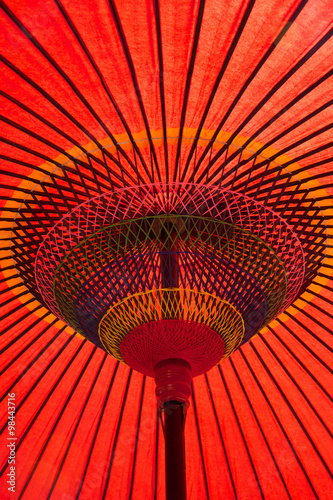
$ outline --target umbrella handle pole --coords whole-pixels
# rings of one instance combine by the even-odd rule
[[[186,477],[185,454],[185,447],[184,430],[186,406],[182,402],[176,401],[168,401],[163,405],[164,421],[165,451],[166,500],[186,500]]]
[[[186,481],[185,458],[185,447],[184,430],[186,411],[189,404],[189,399],[191,392],[192,375],[189,363],[182,359],[167,359],[158,363],[155,367],[156,394],[158,402],[158,406],[161,412],[165,441],[166,500],[186,500]]]

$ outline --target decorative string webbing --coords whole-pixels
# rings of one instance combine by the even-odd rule
[[[224,357],[228,357],[241,343],[244,333],[244,323],[241,315],[232,305],[221,299],[208,293],[190,290],[180,289],[158,289],[140,293],[127,297],[110,308],[100,322],[98,331],[102,343],[108,352],[118,359],[123,360],[120,351],[120,345],[126,335],[139,326],[149,322],[163,320],[182,320],[202,324],[208,327],[218,334],[224,341]],[[188,342],[195,343],[197,338],[193,334]]]

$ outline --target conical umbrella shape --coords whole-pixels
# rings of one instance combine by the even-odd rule
[[[207,372],[194,378],[185,427],[187,498],[192,499],[328,499],[332,497],[331,336],[333,327],[332,228],[333,9],[330,0],[286,1],[189,0],[107,1],[1,1],[0,42],[1,295],[1,498],[44,499],[165,499],[163,427],[157,410],[154,379],[125,365],[121,346],[117,361],[100,324],[109,327],[114,317],[110,296],[124,300],[136,284],[134,314],[125,301],[120,316],[142,340],[141,322],[133,322],[139,306],[155,313],[148,295],[141,299],[143,276],[150,285],[159,279],[156,261],[146,258],[154,242],[150,237],[177,241],[182,283],[176,290],[195,320],[191,299],[201,289],[225,302],[213,311],[240,306],[247,329],[231,340],[224,333],[214,366],[226,350],[235,351]],[[196,337],[208,335],[213,323],[203,318]],[[108,254],[103,243],[117,236],[117,254]],[[167,290],[158,298],[180,313]],[[163,278],[166,290],[174,276],[169,257],[164,258],[171,277]],[[152,355],[143,343],[137,367]],[[155,343],[154,322],[165,316],[146,316]],[[228,243],[222,249],[216,242],[221,233]],[[232,265],[225,262],[226,251],[232,254]],[[139,215],[150,228],[138,224]],[[121,230],[108,231],[115,222]],[[148,236],[136,241],[138,231]],[[115,285],[110,276],[120,276]],[[216,341],[209,352],[216,353]],[[174,333],[166,328],[165,337]]]

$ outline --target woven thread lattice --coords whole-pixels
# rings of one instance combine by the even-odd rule
[[[98,322],[107,307],[129,294],[163,286],[179,286],[190,289],[205,290],[232,301],[244,316],[248,336],[259,328],[265,319],[269,321],[277,312],[285,297],[287,286],[285,268],[272,250],[263,242],[238,228],[220,221],[193,217],[172,216],[170,220],[166,217],[158,217],[120,223],[100,231],[74,248],[57,269],[54,278],[54,295],[60,311],[73,324],[80,329],[95,317]],[[254,314],[261,308],[261,323],[253,322]],[[165,251],[174,243],[172,252]],[[106,265],[111,260],[114,265]]]
[[[41,293],[51,309],[57,312],[57,307],[54,301],[52,281],[56,269],[70,251],[74,247],[97,231],[112,224],[135,218],[169,214],[189,215],[224,221],[240,228],[265,242],[281,260],[285,266],[288,277],[287,305],[291,302],[292,298],[298,290],[304,276],[304,259],[302,247],[292,228],[278,215],[259,203],[240,194],[210,186],[182,185],[172,184],[167,186],[159,185],[132,187],[112,193],[107,193],[77,207],[57,223],[48,234],[40,247],[36,257],[35,269],[36,279]]]
[[[120,344],[129,332],[146,323],[162,320],[184,320],[204,325],[214,331],[223,339],[224,347],[224,357],[229,356],[241,343],[244,333],[244,323],[242,317],[232,305],[210,294],[192,290],[176,289],[159,289],[133,295],[124,299],[109,309],[102,319],[99,326],[99,336],[102,343],[108,352],[118,359],[123,360],[120,350]],[[192,339],[188,338],[187,343],[196,344],[196,339],[194,335]]]
[[[54,300],[52,283],[55,270],[64,259],[69,251],[83,240],[102,228],[114,223],[141,217],[170,214],[196,215],[224,221],[239,227],[264,241],[286,265],[288,276],[288,295],[285,306],[290,304],[301,285],[304,277],[304,260],[303,249],[297,236],[291,227],[276,213],[252,199],[237,193],[211,186],[184,184],[174,184],[168,185],[159,184],[150,186],[131,187],[112,193],[106,193],[75,208],[55,225],[47,235],[37,253],[35,264],[36,281],[41,294],[51,310],[57,314],[57,307]]]
[[[191,368],[191,372],[192,378],[208,371],[215,365],[219,363],[223,357],[224,353],[224,344],[223,340],[216,332],[204,325],[189,321],[169,319],[149,322],[138,327],[127,335],[121,343],[120,348],[121,355],[126,364],[138,371],[151,377],[155,376],[155,367],[161,361],[173,359],[180,359],[187,362]]]
[[[59,221],[49,232],[38,250],[35,265],[35,275],[39,290],[48,308],[99,346],[103,345],[98,334],[98,328],[106,312],[127,298],[159,289],[182,289],[199,293],[207,293],[234,306],[243,318],[245,331],[243,342],[249,339],[291,303],[297,295],[303,282],[305,267],[303,249],[295,232],[279,215],[254,200],[240,194],[211,186],[180,184],[155,184],[148,186],[136,186],[101,195],[76,207]],[[127,333],[141,325],[126,323]],[[232,352],[226,340],[225,352],[228,356]],[[150,316],[145,322],[164,320]]]

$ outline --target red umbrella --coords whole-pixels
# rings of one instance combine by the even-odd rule
[[[184,270],[193,269],[191,280],[202,280],[206,294],[222,275],[231,305],[239,302],[247,327],[244,344],[207,373],[194,378],[185,429],[187,494],[190,499],[217,498],[331,498],[332,451],[330,362],[332,321],[331,243],[332,189],[331,174],[332,140],[333,15],[330,1],[216,1],[62,2],[55,0],[1,3],[1,201],[2,205],[1,278],[1,334],[2,427],[1,498],[124,498],[164,498],[164,437],[156,405],[153,378],[132,370],[106,353],[112,347],[90,342],[81,335],[95,335],[94,322],[105,316],[112,290],[104,278],[106,303],[98,311],[93,276],[82,295],[75,295],[88,253],[90,265],[108,253],[89,254],[92,234],[105,226],[97,218],[118,217],[118,221],[132,221],[134,212],[149,219],[159,216],[159,228],[174,227],[168,242],[185,241],[183,222],[174,222],[185,211],[192,221],[191,232],[222,235],[215,229],[192,222],[205,214],[234,228],[224,236],[243,244],[233,254],[232,274],[215,247],[209,254],[207,239],[196,244],[196,256],[183,261]],[[74,247],[77,243],[76,257],[49,267],[49,256]],[[122,289],[137,267],[117,256],[116,262],[122,262]],[[261,256],[246,267],[246,248],[256,249]],[[86,228],[85,239],[75,240],[77,227]],[[78,327],[76,335],[59,317]],[[228,347],[228,337],[221,335],[224,350]],[[165,266],[170,270],[170,247]],[[157,275],[151,266],[145,276]],[[155,235],[157,223],[148,222]],[[137,299],[135,311],[146,299]],[[132,242],[129,227],[125,240]]]

